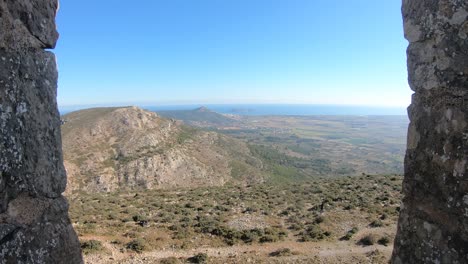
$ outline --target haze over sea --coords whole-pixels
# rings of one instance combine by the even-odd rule
[[[205,104],[203,105],[191,104],[185,105],[155,105],[151,106],[138,105],[143,108],[152,111],[177,110],[192,110],[204,106],[213,111],[224,114],[247,115],[332,115],[407,115],[406,108],[402,107],[389,107],[367,106],[341,105],[316,105],[294,104]],[[76,110],[94,107],[99,107],[99,105],[89,105],[87,106],[78,106],[60,107],[60,112],[62,115]]]

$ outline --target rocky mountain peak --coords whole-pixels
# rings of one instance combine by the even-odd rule
[[[201,107],[195,109],[195,112],[213,112],[213,111],[206,107],[205,106],[201,106]]]
[[[263,181],[259,171],[261,162],[250,154],[250,150],[245,143],[213,132],[206,132],[163,118],[152,112],[135,107],[124,107],[120,108],[96,108],[78,111],[66,115],[62,118],[66,121],[62,127],[63,146],[65,163],[68,175],[68,193],[78,190],[99,191],[111,191],[122,188],[144,188],[148,189],[161,188],[221,185],[233,180],[231,173],[233,161],[240,162],[249,172],[248,177],[240,181]]]

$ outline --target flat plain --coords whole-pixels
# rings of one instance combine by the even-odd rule
[[[277,152],[287,155],[291,161],[288,165],[292,165],[300,172],[306,175],[335,176],[369,174],[403,174],[403,161],[406,148],[406,139],[408,120],[406,116],[257,116],[231,116],[239,121],[236,126],[226,127],[216,126],[215,130],[246,141],[260,152]]]

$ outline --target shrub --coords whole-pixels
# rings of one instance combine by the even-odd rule
[[[215,235],[219,235],[220,234],[216,234],[217,230],[221,229],[219,220],[213,218],[207,217],[197,217],[197,219],[198,223],[194,226],[198,232],[203,233],[207,233]]]
[[[178,264],[182,262],[178,259],[174,257],[171,257],[167,258],[161,259],[160,263],[163,264]]]
[[[264,230],[260,230],[256,229],[250,231],[255,232],[260,236],[259,242],[261,243],[265,243],[276,242],[282,240],[286,237],[287,237],[287,233],[283,230],[279,228],[273,227],[275,228],[265,228]]]
[[[138,253],[140,253],[144,251],[147,247],[146,243],[143,239],[139,238],[139,239],[132,240],[132,241],[126,244],[126,248],[134,251]]]
[[[208,255],[205,253],[198,253],[198,254],[188,259],[189,262],[192,263],[208,263]]]
[[[358,242],[358,244],[365,246],[370,246],[375,244],[376,243],[376,239],[375,235],[371,234],[369,234],[361,238]]]
[[[109,243],[116,245],[121,245],[122,243],[122,241],[118,240],[114,240]]]
[[[296,231],[298,231],[304,228],[304,225],[300,223],[294,223],[290,225],[288,229]]]
[[[261,243],[266,243],[277,242],[279,240],[278,237],[271,235],[264,235],[266,236],[262,236],[259,241]]]
[[[270,256],[276,257],[289,256],[293,255],[292,251],[288,248],[281,248],[283,249],[279,249],[271,253],[270,252]]]
[[[147,221],[146,217],[142,215],[138,214],[139,215],[134,215],[132,218],[134,222]]]
[[[317,218],[316,216],[315,223],[318,224],[323,223],[325,220],[326,219],[322,216],[318,216]]]
[[[311,225],[304,231],[300,233],[300,237],[301,237],[300,241],[302,242],[315,241],[319,241],[324,239],[328,236],[331,235],[330,232],[325,232],[317,225]]]
[[[104,248],[101,242],[97,240],[88,240],[90,241],[85,241],[81,242],[81,247],[82,251],[84,254],[88,254],[98,252],[104,249]]]
[[[358,232],[358,228],[356,227],[354,227],[346,233],[346,235],[339,239],[341,240],[345,240],[347,241],[351,239],[354,235],[355,234]]]
[[[241,236],[240,239],[245,243],[251,243],[258,239],[258,235],[256,233],[248,231],[244,231]]]
[[[390,238],[386,236],[382,237],[376,242],[381,245],[386,246],[390,243]]]
[[[108,220],[116,220],[118,218],[116,214],[114,213],[109,213],[107,217]]]
[[[355,234],[360,230],[356,227],[353,227],[349,232],[353,234]]]
[[[188,229],[184,228],[179,228],[181,229],[176,230],[172,238],[174,239],[178,239],[180,240],[189,238],[192,234]]]
[[[380,220],[375,220],[370,223],[370,227],[376,228],[377,227],[381,227],[383,226],[383,222]]]
[[[146,220],[141,220],[143,221],[138,221],[137,224],[142,227],[148,227],[149,226],[149,222]]]

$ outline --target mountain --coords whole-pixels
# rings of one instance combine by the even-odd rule
[[[213,186],[220,186],[230,182],[252,183],[264,181],[261,171],[262,162],[251,154],[250,149],[243,141],[213,132],[202,131],[182,124],[177,121],[164,118],[153,112],[146,111],[136,107],[126,107],[124,108],[95,108],[70,113],[62,117],[62,136],[65,165],[68,175],[67,193],[83,190],[89,192],[104,192],[122,189],[146,189],[180,187]],[[193,112],[213,114],[207,109],[198,109]]]
[[[211,110],[203,106],[192,110],[185,110],[163,111],[158,111],[157,113],[164,117],[183,121],[185,124],[200,127],[226,127],[233,126],[237,125],[239,121],[233,119],[227,116],[218,113]]]

